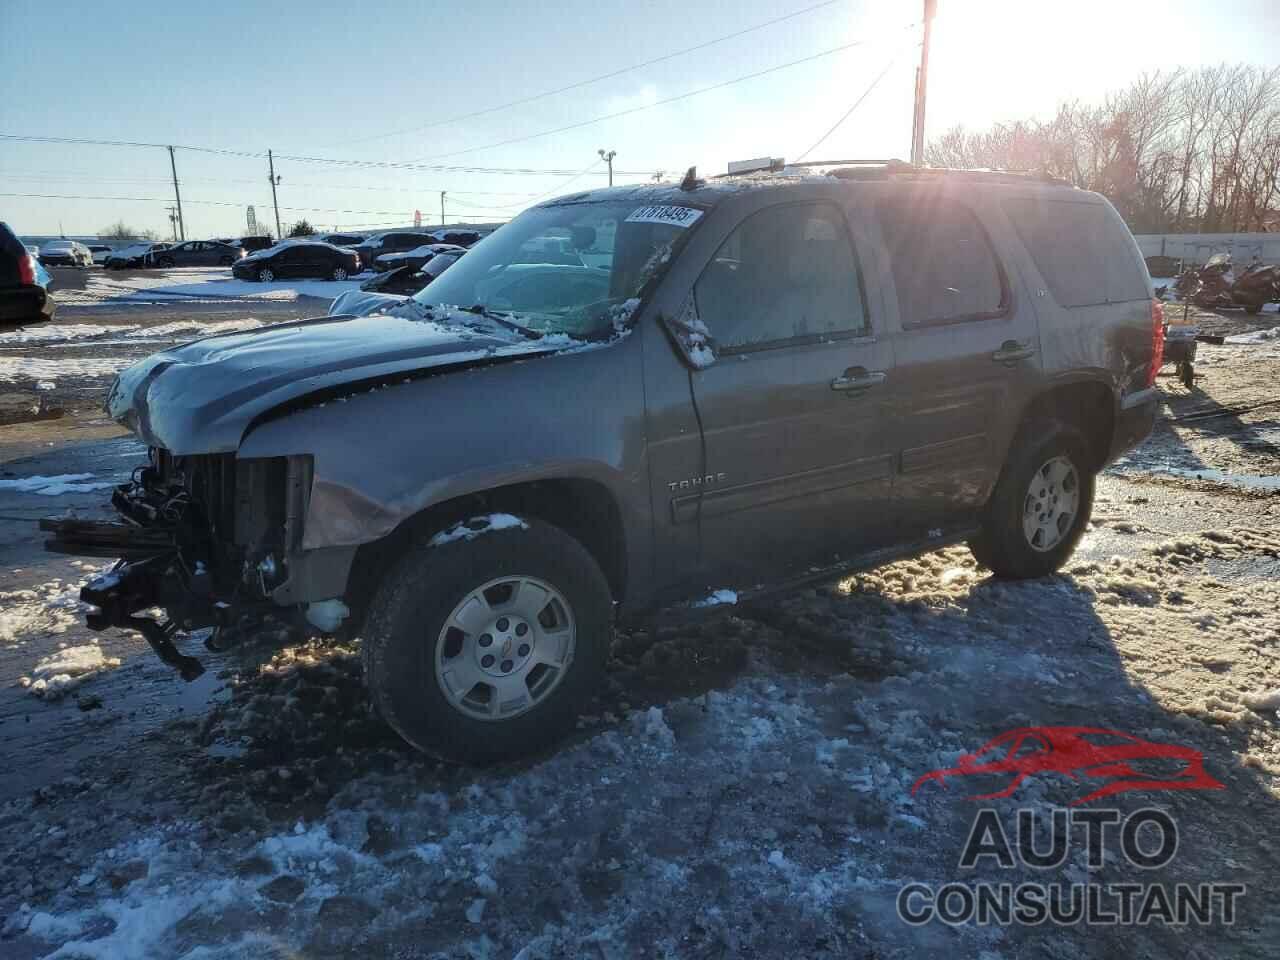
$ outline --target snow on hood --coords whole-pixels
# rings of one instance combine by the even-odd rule
[[[582,341],[564,334],[549,334],[533,340],[495,325],[476,315],[448,307],[424,307],[409,299],[389,312],[360,317],[330,317],[286,323],[206,338],[154,354],[122,371],[111,386],[106,405],[108,416],[129,428],[143,441],[181,456],[235,451],[253,420],[282,404],[337,387],[436,369],[444,370],[501,360],[603,347],[610,341]]]
[[[334,299],[329,308],[328,316],[364,316],[388,310],[405,302],[409,297],[402,295],[384,293],[376,291],[366,291],[357,289],[347,291]]]

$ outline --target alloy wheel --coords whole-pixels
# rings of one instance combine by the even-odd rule
[[[1033,475],[1024,499],[1023,532],[1029,546],[1039,552],[1048,552],[1060,544],[1072,528],[1079,509],[1080,497],[1079,480],[1075,466],[1065,456],[1057,456],[1044,463]]]
[[[564,678],[573,659],[577,632],[571,608],[565,596],[552,585],[533,577],[518,575],[494,579],[469,592],[454,608],[439,633],[434,649],[436,679],[446,700],[454,709],[471,718],[488,721],[508,720],[525,713],[547,699]]]

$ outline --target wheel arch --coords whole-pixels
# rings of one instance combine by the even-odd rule
[[[592,556],[604,574],[614,601],[620,601],[627,595],[629,568],[627,534],[619,501],[606,484],[596,479],[567,476],[536,479],[481,489],[431,504],[404,519],[390,533],[357,548],[346,595],[358,604],[371,595],[381,577],[406,551],[454,524],[474,517],[499,512],[540,519],[574,537]]]
[[[1029,401],[1019,417],[1011,443],[1011,450],[1023,441],[1026,432],[1037,421],[1048,419],[1056,420],[1076,427],[1085,439],[1090,453],[1089,468],[1095,473],[1104,466],[1110,453],[1115,429],[1117,406],[1116,394],[1107,382],[1099,378],[1083,378],[1052,384]]]

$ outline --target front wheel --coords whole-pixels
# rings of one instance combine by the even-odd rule
[[[338,266],[333,269],[331,276],[332,280],[337,281],[345,281],[348,276],[348,272],[344,267]]]
[[[1089,520],[1094,492],[1094,476],[1084,439],[1076,429],[1053,421],[1039,421],[1021,429],[985,512],[982,533],[968,544],[975,558],[1000,578],[1023,579],[1042,577],[1057,571],[1071,555]]]
[[[158,259],[158,266],[162,268],[172,268],[176,266],[175,260],[166,257]]]
[[[269,268],[264,268],[259,270],[257,279],[261,282],[268,283],[273,281],[275,277],[273,270]]]
[[[498,514],[458,524],[407,554],[384,579],[372,602],[362,639],[366,681],[379,712],[404,739],[422,751],[457,762],[477,762],[526,755],[552,743],[572,728],[579,710],[600,688],[612,637],[612,603],[607,581],[590,553],[567,533],[535,519]]]

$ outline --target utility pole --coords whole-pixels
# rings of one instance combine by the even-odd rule
[[[176,173],[176,164],[173,146],[169,146],[168,149],[170,156],[174,190],[177,209],[178,223],[181,235],[181,239],[185,241],[185,226],[182,218],[180,193],[178,181]]]
[[[598,153],[601,158],[607,162],[608,166],[608,183],[611,188],[613,185],[613,160],[616,155],[616,150],[605,151],[604,149],[599,149]]]
[[[440,201],[441,205],[440,209],[441,211],[440,215],[441,219],[441,228],[445,227],[445,201],[446,191],[440,191]]]
[[[178,241],[178,218],[175,206],[170,205],[168,208],[174,243]]]
[[[268,152],[269,164],[269,180],[271,185],[276,227],[276,241],[283,239],[280,223],[278,202],[276,190],[281,178],[274,173],[273,155],[270,148]]]
[[[917,72],[911,150],[911,164],[918,166],[923,165],[925,114],[931,29],[932,20],[936,12],[937,0],[924,0],[924,30],[920,65]]]

